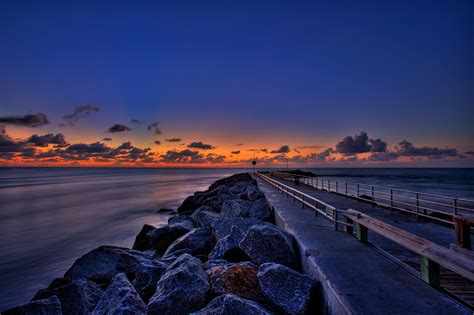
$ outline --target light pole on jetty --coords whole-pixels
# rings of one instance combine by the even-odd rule
[[[254,154],[254,160],[253,158],[252,163],[254,171],[255,173],[256,163],[255,152]]]

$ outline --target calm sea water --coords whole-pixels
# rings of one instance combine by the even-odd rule
[[[184,198],[197,190],[204,190],[215,180],[244,170],[230,169],[129,169],[79,168],[34,168],[28,169],[0,168],[0,310],[28,301],[37,290],[47,286],[52,279],[61,276],[77,257],[100,245],[131,246],[136,235],[145,223],[160,226],[167,222],[167,215],[155,213],[160,208],[176,208]],[[338,177],[342,180],[375,184],[474,199],[474,169],[315,169],[317,174],[329,177]]]

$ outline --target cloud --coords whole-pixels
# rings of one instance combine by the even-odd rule
[[[162,162],[176,164],[192,164],[215,163],[221,163],[225,162],[225,156],[211,153],[204,155],[196,151],[186,149],[181,151],[173,150],[167,151],[167,153],[162,155],[160,161]]]
[[[24,155],[29,155],[35,152],[34,148],[29,147],[29,143],[22,141],[17,141],[13,140],[10,136],[8,136],[4,127],[0,125],[0,159],[9,159],[13,158],[16,154],[20,153]]]
[[[100,108],[86,104],[88,105],[80,106],[76,107],[73,113],[73,114],[63,116],[62,119],[64,122],[70,125],[74,125],[79,119],[87,117],[92,113],[101,111],[100,110]],[[64,126],[64,124],[61,125]]]
[[[237,146],[243,146],[245,144],[239,143],[237,144],[235,145]]]
[[[236,150],[238,151],[231,151],[231,154],[240,154],[240,150]]]
[[[211,146],[213,145],[202,143],[204,142],[198,141],[200,142],[193,142],[191,143],[186,147],[190,148],[206,150],[214,149],[215,147]]]
[[[162,143],[158,140],[157,140],[153,142],[157,145],[160,145]]]
[[[179,142],[183,139],[179,138],[168,138],[170,139],[165,139],[166,142]]]
[[[333,161],[336,159],[333,157],[331,157],[331,154],[335,152],[334,151],[332,148],[330,148],[318,153],[312,153],[308,155],[306,159],[307,159],[308,162],[318,162]]]
[[[119,124],[115,124],[106,131],[110,133],[115,133],[127,131],[131,131],[132,129],[129,127],[125,125]]]
[[[458,156],[457,150],[453,148],[446,148],[442,149],[435,147],[416,147],[411,143],[405,140],[399,142],[398,155],[401,156],[408,156],[412,157],[421,156],[429,157],[431,159],[438,159],[446,157],[451,157]]]
[[[22,116],[6,116],[0,117],[0,123],[10,124],[14,125],[32,127],[36,127],[48,124],[50,123],[45,114],[41,113],[38,113],[34,114],[30,114]]]
[[[140,124],[142,123],[142,121],[135,119],[131,119],[132,124],[133,123]]]
[[[268,151],[265,147],[264,149],[262,149],[259,151],[266,153],[268,153]]]
[[[296,149],[320,149],[324,147],[325,146],[319,145],[304,145],[302,146],[297,146]]]
[[[162,131],[159,127],[159,123],[160,122],[156,121],[152,123],[146,128],[150,131],[155,135],[161,135]]]
[[[387,147],[387,143],[379,139],[370,139],[365,131],[361,131],[358,135],[345,137],[343,140],[336,144],[336,152],[345,155],[352,155],[360,153],[373,152],[385,152]]]
[[[378,162],[395,160],[399,157],[398,153],[391,151],[389,152],[378,152],[374,153],[367,157],[367,160],[370,161],[376,161]]]
[[[50,144],[55,144],[60,146],[64,146],[68,145],[63,134],[59,133],[55,135],[51,133],[52,134],[48,134],[41,136],[39,136],[35,134],[30,137],[26,142],[31,143],[35,146],[42,147],[47,147],[49,143]]]
[[[288,153],[290,151],[290,147],[287,145],[282,145],[279,149],[271,151],[270,153],[275,154]]]
[[[107,138],[102,138],[103,141],[110,141],[113,139],[111,138],[105,137]]]

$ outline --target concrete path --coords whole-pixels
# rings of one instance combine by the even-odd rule
[[[325,311],[331,314],[460,314],[471,314],[468,310],[431,287],[375,250],[361,243],[346,233],[334,231],[333,224],[321,216],[316,217],[311,209],[301,207],[301,203],[296,203],[291,199],[260,178],[256,178],[259,186],[275,209],[276,223],[295,237],[302,261],[302,270],[320,280]],[[351,204],[350,207],[363,211]]]

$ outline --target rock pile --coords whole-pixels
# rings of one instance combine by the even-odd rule
[[[137,236],[132,249],[110,246],[102,246],[93,250],[76,260],[62,278],[56,279],[45,289],[39,291],[29,303],[6,311],[1,314],[243,314],[307,314],[315,310],[315,280],[299,272],[299,263],[292,236],[274,225],[272,208],[250,175],[243,173],[214,182],[205,192],[198,192],[187,198],[178,209],[178,215],[170,219],[168,225],[157,228],[146,224]]]

